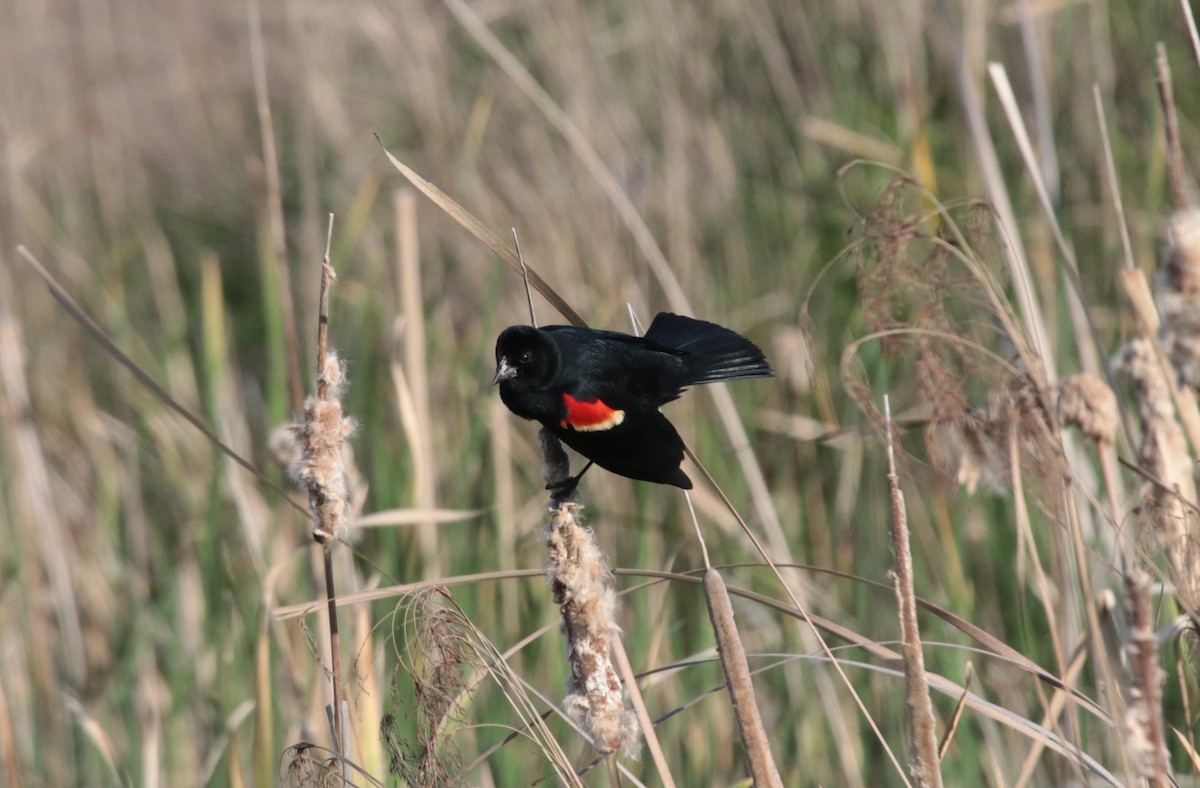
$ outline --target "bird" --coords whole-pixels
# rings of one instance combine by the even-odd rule
[[[696,318],[661,311],[643,336],[576,326],[555,325],[540,327],[517,325],[503,329],[496,342],[494,385],[498,385],[501,400],[514,415],[537,422],[589,461],[579,473],[547,488],[562,496],[573,490],[592,463],[626,478],[691,489],[694,483],[681,468],[685,443],[660,407],[680,397],[687,386],[739,379],[769,377],[774,373],[763,353],[753,342],[728,328]]]

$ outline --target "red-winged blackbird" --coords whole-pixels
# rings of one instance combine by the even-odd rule
[[[691,489],[693,483],[680,468],[684,453],[683,440],[658,407],[679,397],[685,386],[727,380],[771,376],[773,371],[759,348],[743,336],[713,323],[668,313],[658,313],[644,337],[571,326],[512,326],[500,333],[495,350],[497,366],[493,383],[499,383],[502,401],[516,415],[538,422],[591,463],[560,486],[572,489],[592,462],[621,476]]]

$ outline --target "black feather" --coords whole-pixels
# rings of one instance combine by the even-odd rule
[[[687,353],[685,357],[688,368],[687,377],[680,385],[689,385],[720,381],[773,376],[773,371],[762,351],[751,341],[731,330],[710,322],[665,312],[657,315],[645,335],[644,339],[666,348]]]

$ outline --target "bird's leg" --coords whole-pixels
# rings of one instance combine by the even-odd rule
[[[552,492],[552,497],[560,499],[569,496],[577,486],[581,478],[594,463],[590,460],[581,471],[560,481],[546,484],[545,489]]]

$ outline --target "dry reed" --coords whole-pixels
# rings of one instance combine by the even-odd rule
[[[898,606],[906,688],[906,702],[911,739],[910,754],[910,769],[915,785],[937,787],[942,785],[935,721],[925,669],[924,654],[916,613],[916,597],[913,582],[913,567],[906,507],[896,468],[890,402],[885,395],[886,439],[888,463],[888,482],[891,504],[891,538],[895,564],[892,571],[894,588]]]
[[[1132,608],[1128,665],[1131,679],[1131,689],[1123,723],[1129,749],[1133,757],[1137,774],[1155,788],[1174,784],[1164,734],[1161,703],[1161,687],[1165,676],[1158,663],[1158,650],[1152,612],[1150,577],[1139,569],[1132,569],[1127,576],[1126,585]]]
[[[328,350],[329,290],[335,276],[329,258],[329,246],[332,238],[333,218],[331,214],[325,257],[323,261],[318,316],[318,347],[317,392],[304,400],[304,420],[293,428],[300,451],[300,458],[292,470],[293,477],[307,488],[313,521],[312,538],[322,548],[326,589],[332,683],[331,736],[343,779],[347,774],[347,760],[352,752],[346,735],[349,729],[343,709],[343,678],[333,559],[334,547],[348,533],[350,508],[347,490],[344,445],[355,429],[354,422],[343,415],[341,400],[346,382],[345,370],[335,351]]]

